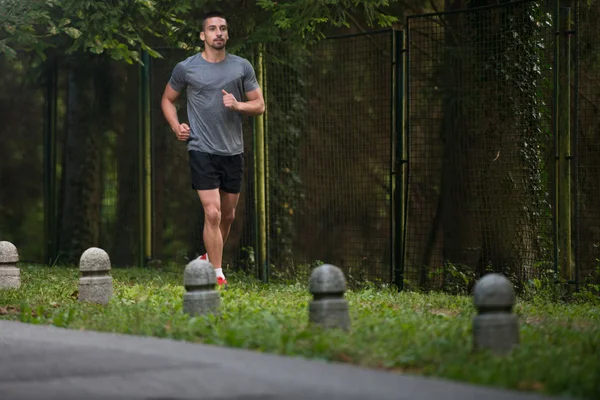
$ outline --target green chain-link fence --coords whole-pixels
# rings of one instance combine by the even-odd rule
[[[538,1],[508,3],[498,6],[412,17],[408,18],[408,96],[409,100],[408,123],[410,182],[405,275],[411,285],[426,288],[445,287],[491,270],[507,273],[521,282],[536,275],[540,268],[551,268],[553,258],[551,185],[553,172],[553,81],[552,77],[554,42],[550,10],[546,10]]]
[[[599,254],[598,173],[598,108],[600,104],[598,70],[600,65],[598,17],[600,2],[536,1],[529,0],[411,17],[407,20],[408,40],[408,102],[409,180],[405,273],[408,284],[425,288],[441,288],[465,283],[489,271],[502,271],[520,285],[549,271],[557,271],[566,282],[575,284],[597,271]]]
[[[332,263],[342,268],[351,279],[389,282],[392,251],[391,169],[394,138],[392,130],[392,31],[332,38],[310,47],[307,51],[289,48],[282,44],[268,48],[267,79],[268,108],[269,234],[270,261],[274,266],[274,273],[293,272],[295,266],[317,260]]]
[[[600,283],[600,116],[600,1],[580,1],[575,29],[577,41],[575,61],[577,65],[576,86],[577,94],[575,98],[577,113],[575,121],[576,125],[575,159],[576,201],[577,206],[575,211],[576,225],[575,237],[579,283],[596,278],[596,283]]]

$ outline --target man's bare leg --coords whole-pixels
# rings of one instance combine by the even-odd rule
[[[204,210],[205,219],[203,233],[204,244],[210,261],[216,270],[222,267],[223,238],[220,227],[221,223],[221,200],[218,188],[211,190],[197,190],[198,194]]]
[[[238,202],[240,194],[229,193],[221,190],[220,192],[221,200],[221,216],[220,229],[222,237],[223,247],[229,235],[231,226],[235,218],[235,212]]]

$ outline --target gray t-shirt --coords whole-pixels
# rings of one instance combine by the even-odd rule
[[[215,63],[208,62],[198,53],[177,64],[173,70],[169,84],[175,91],[180,92],[187,87],[187,107],[189,123],[191,132],[188,142],[188,150],[195,150],[218,155],[234,155],[243,153],[242,114],[237,111],[227,109],[223,104],[222,89],[233,95],[238,101],[242,101],[245,93],[259,88],[253,67],[246,59],[227,53],[223,61]]]

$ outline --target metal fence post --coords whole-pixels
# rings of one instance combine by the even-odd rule
[[[265,114],[254,117],[255,173],[256,197],[257,201],[256,208],[257,238],[257,266],[260,279],[264,282],[268,282],[267,247],[267,239],[266,220],[267,222],[266,198],[265,149],[266,151],[265,130],[264,122],[265,120]],[[264,68],[263,45],[259,45],[256,61],[256,74],[259,85],[263,88],[264,80]]]
[[[269,153],[269,136],[268,115],[268,111],[266,106],[268,101],[268,87],[267,62],[264,55],[267,54],[264,44],[261,47],[263,54],[261,58],[262,80],[262,84],[261,84],[265,106],[265,111],[263,116],[264,138],[264,152],[265,162],[264,161],[265,175],[264,188],[265,196],[265,261],[266,275],[268,280],[270,272],[270,256],[271,252],[270,243],[270,231],[271,227],[270,208],[270,176]]]
[[[394,281],[399,290],[403,290],[404,276],[405,236],[406,212],[406,165],[407,167],[405,139],[406,141],[406,127],[405,108],[406,104],[405,89],[406,69],[406,40],[404,31],[395,31],[394,43],[395,65],[395,92],[394,96],[395,118],[394,124],[395,128],[395,136],[396,150],[394,168],[394,186],[395,190],[394,203],[394,252]]]
[[[56,238],[57,234],[56,215],[56,138],[57,116],[57,99],[58,95],[57,84],[57,77],[58,69],[56,57],[52,57],[48,61],[46,69],[45,113],[44,152],[44,213],[45,261],[51,265],[56,259]]]
[[[151,118],[150,89],[150,57],[147,52],[142,51],[141,56],[139,89],[138,142],[138,176],[139,198],[139,220],[140,226],[139,249],[139,266],[143,267],[152,257],[152,159],[152,141]]]
[[[573,118],[574,122],[573,145],[573,166],[574,174],[573,183],[575,190],[575,197],[573,203],[573,216],[574,244],[575,280],[575,290],[579,292],[580,286],[580,258],[579,235],[580,231],[579,214],[579,174],[578,145],[580,121],[579,120],[579,36],[578,31],[579,29],[580,3],[578,0],[575,5],[574,22],[574,41],[575,51],[573,67],[574,71],[574,109]]]

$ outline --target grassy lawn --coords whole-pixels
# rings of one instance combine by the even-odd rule
[[[115,292],[111,304],[104,306],[77,303],[78,270],[74,268],[21,266],[22,286],[20,290],[0,291],[0,318],[13,319],[36,324],[51,324],[72,329],[83,329],[162,337],[349,363],[406,373],[438,376],[465,382],[559,395],[569,395],[588,399],[600,398],[600,302],[566,304],[536,299],[518,302],[516,309],[521,321],[521,346],[505,358],[471,352],[471,321],[475,312],[471,298],[438,293],[424,294],[370,288],[347,292],[353,326],[351,332],[323,331],[307,326],[309,296],[306,283],[263,285],[248,277],[228,274],[229,290],[222,292],[222,317],[191,318],[181,312],[184,289],[182,285],[183,267],[158,270],[116,269],[112,271]]]

